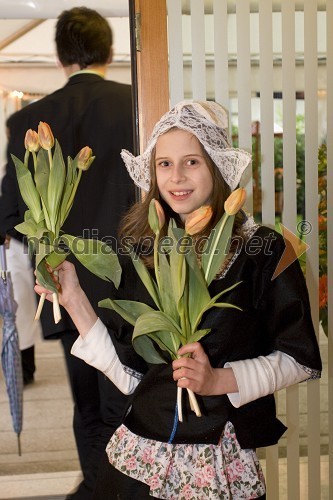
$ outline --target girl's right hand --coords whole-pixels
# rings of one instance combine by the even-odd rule
[[[50,271],[58,290],[58,299],[60,304],[65,308],[75,324],[78,331],[83,338],[86,336],[98,319],[96,314],[87,297],[81,287],[76,273],[75,266],[66,260],[56,268]],[[40,295],[46,292],[46,298],[52,302],[52,292],[46,289],[37,283],[34,290]]]
[[[66,309],[70,308],[71,304],[78,299],[82,291],[76,272],[75,266],[66,260],[54,269],[48,269],[56,285],[58,292],[59,303]],[[46,293],[46,299],[52,302],[52,292],[40,285],[36,279],[36,284],[34,288],[37,294],[41,295],[42,293]]]

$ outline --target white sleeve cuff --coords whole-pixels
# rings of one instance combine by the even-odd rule
[[[298,364],[294,358],[280,351],[275,351],[267,356],[260,356],[256,358],[225,363],[224,368],[232,368],[234,374],[238,385],[239,392],[228,394],[229,399],[233,406],[237,408],[245,404],[272,393],[286,387],[303,381],[309,378],[309,374]]]
[[[140,374],[128,368],[121,363],[115,349],[110,336],[106,327],[99,318],[83,339],[80,335],[73,345],[71,351],[72,354],[99,370],[117,386],[119,390],[125,394],[131,394],[135,390],[141,379]]]

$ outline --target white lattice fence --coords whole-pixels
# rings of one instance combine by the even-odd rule
[[[259,181],[261,185],[261,209],[258,215],[264,224],[274,227],[276,222],[275,181],[275,169],[282,166],[274,164],[274,140],[278,121],[283,132],[283,202],[282,223],[294,233],[301,228],[310,228],[305,241],[311,246],[306,256],[306,277],[309,290],[314,323],[319,335],[318,264],[319,260],[318,235],[318,145],[327,136],[328,173],[327,188],[328,220],[333,211],[332,201],[333,183],[332,163],[333,153],[333,44],[332,37],[333,15],[333,1],[321,2],[320,12],[317,0],[305,0],[304,4],[290,0],[229,1],[225,0],[167,0],[170,80],[170,100],[172,105],[185,98],[214,99],[230,109],[230,123],[236,125],[239,147],[252,151],[252,121],[260,121],[260,141],[259,152],[260,164]],[[264,457],[269,500],[332,499],[333,493],[328,494],[328,482],[333,473],[328,475],[329,439],[333,429],[332,404],[332,367],[328,360],[333,358],[332,331],[329,330],[328,344],[324,333],[320,336],[325,370],[323,380],[289,388],[277,395],[279,411],[289,430],[278,445],[259,451]],[[303,214],[306,224],[299,224],[300,216],[297,212],[297,191],[299,187],[296,169],[296,115],[304,113],[305,161],[305,205]],[[256,181],[249,170],[243,182],[248,192],[249,209],[253,208],[253,193]],[[328,231],[328,263],[331,259],[333,240]],[[332,284],[332,272],[329,267],[328,282]],[[275,95],[280,97],[280,105],[276,107]],[[322,101],[319,114],[319,89]],[[305,97],[300,101],[296,98],[300,95]]]

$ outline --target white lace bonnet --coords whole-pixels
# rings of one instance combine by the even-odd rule
[[[238,185],[243,172],[251,161],[251,155],[246,151],[230,147],[227,131],[228,127],[228,113],[220,104],[210,101],[181,101],[166,113],[162,117],[156,124],[144,153],[136,157],[126,150],[122,150],[121,156],[131,177],[137,186],[145,191],[149,191],[150,183],[150,160],[152,151],[155,146],[158,137],[174,127],[187,131],[195,135],[218,168],[227,184],[234,190]]]

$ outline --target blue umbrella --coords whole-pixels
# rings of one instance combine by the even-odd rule
[[[9,401],[14,431],[16,432],[18,439],[18,449],[19,455],[21,455],[20,434],[22,430],[23,410],[23,378],[21,360],[21,353],[19,347],[19,341],[15,321],[15,314],[17,305],[13,297],[13,290],[10,275],[6,268],[5,246],[0,244],[0,314],[3,318],[3,333],[1,357],[2,365]]]

